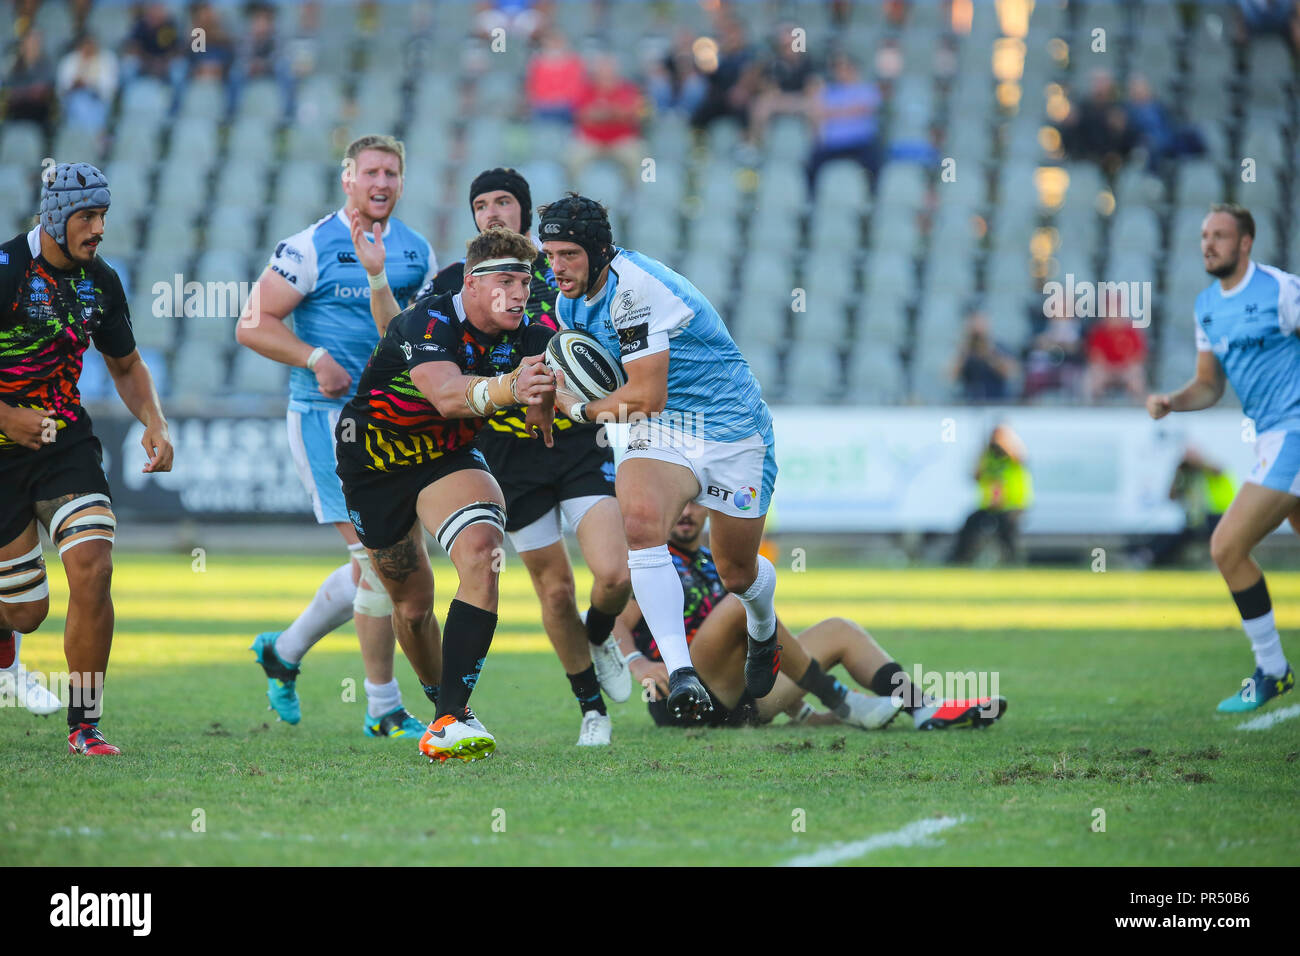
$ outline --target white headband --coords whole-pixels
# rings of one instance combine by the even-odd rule
[[[470,275],[481,275],[500,272],[519,272],[530,275],[532,271],[532,263],[513,257],[500,258],[482,261],[470,270]]]

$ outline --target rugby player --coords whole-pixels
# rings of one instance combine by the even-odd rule
[[[1234,713],[1251,711],[1294,688],[1296,678],[1282,648],[1264,575],[1250,554],[1254,547],[1287,518],[1300,531],[1300,327],[1300,277],[1250,259],[1256,227],[1251,212],[1236,204],[1213,204],[1202,224],[1201,253],[1207,273],[1218,280],[1198,295],[1193,308],[1198,355],[1194,378],[1175,393],[1148,395],[1146,406],[1151,417],[1158,420],[1171,412],[1197,411],[1216,404],[1230,381],[1255,429],[1257,462],[1213,532],[1210,542],[1211,556],[1220,571],[1237,606],[1254,653],[1256,668],[1238,692],[1218,703],[1218,712]]]
[[[770,693],[781,663],[774,608],[775,570],[758,552],[777,470],[771,417],[758,383],[713,306],[689,281],[654,259],[614,245],[606,209],[596,201],[573,193],[541,209],[539,234],[558,283],[557,313],[562,324],[594,334],[624,365],[628,383],[599,401],[587,403],[565,388],[562,372],[556,374],[556,405],[573,421],[611,420],[632,422],[627,449],[616,471],[616,494],[623,518],[632,588],[669,671],[669,708],[675,713],[708,711],[710,699],[693,668],[683,625],[684,594],[667,545],[669,533],[686,503],[693,500],[711,510],[715,561],[722,584],[745,606],[748,636],[745,686],[755,699]]]
[[[543,626],[563,666],[582,715],[578,746],[608,745],[612,726],[601,691],[620,703],[631,694],[631,677],[611,630],[630,593],[622,520],[614,494],[614,460],[602,425],[559,419],[543,443],[537,442],[517,408],[507,407],[494,412],[478,435],[477,445],[506,496],[506,532],[528,571],[541,604]],[[479,231],[501,225],[530,239],[532,208],[529,183],[513,169],[495,168],[479,173],[469,188],[470,208]],[[536,252],[523,322],[555,331],[556,284],[545,254]],[[561,516],[573,528],[594,580],[586,616],[579,615],[573,572],[562,536]],[[353,242],[363,265],[372,276],[383,270],[382,238],[366,242],[359,223],[354,227]],[[464,261],[445,266],[421,295],[460,291],[463,283]],[[382,328],[399,310],[396,301],[382,290],[371,297],[372,314]]]
[[[393,603],[397,637],[438,713],[421,738],[419,750],[431,759],[479,759],[494,751],[495,740],[468,708],[469,697],[478,680],[497,624],[498,578],[504,530],[504,497],[474,441],[485,421],[496,409],[527,403],[530,425],[545,394],[554,392],[554,379],[541,354],[551,333],[542,326],[523,324],[535,250],[528,238],[496,226],[468,242],[464,291],[421,298],[390,322],[336,428],[338,471],[352,523]],[[434,581],[423,539],[425,529],[435,536],[457,569],[459,584],[444,621],[445,634],[439,655],[439,628],[432,612]],[[517,349],[526,357],[520,365],[510,358]]]
[[[301,660],[316,642],[351,618],[355,621],[364,666],[367,709],[362,731],[369,737],[402,737],[422,734],[425,725],[406,711],[393,671],[394,643],[391,603],[351,525],[335,469],[333,428],[379,337],[368,307],[372,289],[351,245],[351,216],[386,236],[387,265],[383,281],[392,280],[391,292],[406,303],[437,270],[431,244],[392,215],[403,188],[404,146],[390,135],[357,138],[346,150],[341,177],[345,206],[277,244],[237,325],[236,340],[260,354],[291,367],[287,418],[289,442],[298,475],[311,497],[317,523],[334,525],[345,541],[350,559],[327,576],[309,604],[284,631],[257,634],[252,648],[267,677],[269,703],[283,721],[295,725],[302,717],[296,686]],[[293,314],[292,330],[284,321]]]
[[[684,623],[693,659],[713,702],[713,709],[701,718],[709,726],[738,726],[767,723],[783,711],[798,723],[845,723],[865,730],[883,728],[901,711],[909,713],[917,730],[988,726],[1007,710],[1004,697],[938,701],[926,698],[910,681],[905,672],[859,625],[841,618],[825,619],[794,638],[778,621],[778,636],[784,648],[780,674],[771,693],[757,702],[746,689],[743,663],[746,645],[745,611],[737,598],[725,591],[708,547],[703,544],[707,511],[696,503],[687,504],[670,534],[668,546],[685,592]],[[698,723],[688,715],[673,715],[663,698],[668,694],[668,673],[636,601],[630,601],[615,627],[636,677],[648,691],[650,716],[660,726],[685,726]],[[840,663],[856,681],[879,696],[871,697],[845,686],[827,672]],[[803,698],[810,692],[829,709],[819,713]]]
[[[69,753],[116,756],[121,750],[106,741],[98,726],[103,710],[103,686],[114,629],[114,611],[110,592],[115,521],[99,443],[77,389],[85,351],[92,342],[102,355],[123,403],[144,426],[145,474],[170,471],[174,456],[168,428],[150,372],[136,348],[121,282],[115,271],[97,256],[111,199],[107,180],[97,168],[85,162],[55,165],[42,184],[39,225],[0,246],[0,631],[16,642],[18,633],[34,632],[49,613],[49,591],[37,523],[44,525],[60,556],[70,591],[63,639],[71,689],[67,711]]]

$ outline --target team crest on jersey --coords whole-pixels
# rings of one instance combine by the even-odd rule
[[[10,261],[9,253],[5,252],[0,252],[0,265],[8,265]]]
[[[408,363],[411,359],[413,354],[413,350],[411,344],[407,342],[403,342],[401,345],[401,349]]]
[[[509,342],[503,342],[493,347],[490,354],[490,359],[493,364],[497,366],[508,365],[512,364],[513,360],[514,344]]]

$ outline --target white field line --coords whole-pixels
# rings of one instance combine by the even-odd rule
[[[909,824],[895,831],[876,835],[850,843],[836,843],[810,854],[797,856],[778,865],[794,867],[826,866],[864,856],[877,850],[894,847],[907,847],[919,845],[938,845],[927,839],[932,835],[964,822],[967,817],[956,817],[926,818]]]
[[[1296,704],[1280,710],[1276,710],[1264,715],[1255,718],[1238,725],[1238,730],[1265,730],[1280,722],[1300,716],[1300,704]]]

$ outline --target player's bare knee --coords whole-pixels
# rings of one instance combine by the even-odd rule
[[[623,517],[625,534],[629,550],[641,550],[663,545],[666,541],[662,517],[648,510],[644,510],[634,507],[624,512]]]
[[[494,585],[501,566],[500,560],[502,543],[501,536],[485,526],[468,529],[457,543],[453,560],[462,584],[473,582],[486,583],[490,581]]]
[[[49,601],[47,597],[33,601],[15,604],[0,604],[0,622],[6,627],[24,634],[30,633],[38,629],[49,614]]]
[[[87,543],[78,547],[71,548],[63,554],[63,561],[69,584],[70,599],[107,599],[110,592],[113,567],[111,547],[107,545]]]
[[[1211,559],[1220,570],[1226,572],[1235,568],[1245,556],[1246,552],[1239,542],[1226,533],[1221,533],[1223,529],[1221,524],[1211,536],[1210,545],[1210,551]]]
[[[728,592],[742,594],[747,591],[757,578],[757,564],[744,565],[717,559],[716,564],[720,579]]]
[[[556,617],[567,616],[577,616],[578,611],[573,580],[570,576],[565,579],[545,582],[539,590],[539,598],[548,616]]]

